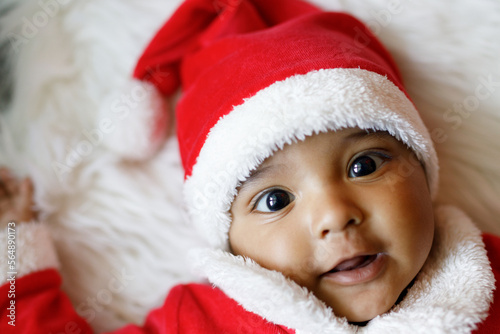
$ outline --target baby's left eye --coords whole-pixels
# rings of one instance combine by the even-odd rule
[[[348,175],[352,178],[365,176],[371,174],[377,170],[384,162],[390,159],[390,157],[382,154],[374,153],[370,153],[363,155],[356,158],[349,167]]]

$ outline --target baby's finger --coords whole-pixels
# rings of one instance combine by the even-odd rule
[[[20,182],[19,189],[19,199],[24,201],[25,203],[28,199],[30,202],[33,196],[33,186],[32,182],[30,178],[25,178]]]
[[[34,203],[33,200],[33,194],[34,188],[31,179],[27,178],[21,181],[19,188],[19,195],[17,200],[16,207],[21,214],[24,220],[30,220],[34,218],[35,214],[33,210]]]
[[[13,178],[8,168],[2,166],[1,168],[0,166],[0,180]]]
[[[10,197],[10,193],[6,183],[11,177],[10,172],[7,168],[3,167],[0,167],[0,198],[3,197]]]
[[[1,168],[0,169],[0,180],[2,184],[2,190],[6,195],[10,197],[18,192],[19,188],[19,182],[12,174],[7,168],[3,167]]]
[[[8,190],[5,184],[4,183],[2,178],[0,178],[0,199],[4,198],[5,197],[10,197],[9,194]]]
[[[8,178],[8,170],[4,167],[0,167],[0,197],[3,197],[8,196],[8,190],[4,182],[5,179]]]

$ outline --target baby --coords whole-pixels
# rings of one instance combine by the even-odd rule
[[[433,205],[438,183],[438,163],[430,136],[405,90],[398,71],[389,53],[361,22],[346,13],[326,13],[305,2],[293,0],[253,0],[213,4],[210,0],[187,0],[160,30],[139,60],[134,75],[169,97],[182,85],[182,96],[176,107],[177,133],[185,175],[185,202],[193,225],[207,240],[211,247],[192,251],[193,266],[212,283],[179,285],[171,290],[163,306],[151,312],[143,326],[129,325],[117,333],[445,333],[494,332],[500,329],[498,304],[492,303],[500,239],[482,234],[459,209]],[[23,252],[31,266],[18,268],[17,295],[18,314],[17,323],[27,333],[91,332],[89,326],[78,316],[59,287],[61,279],[54,267],[55,255],[41,224],[26,223],[16,232],[24,247]],[[18,203],[30,203],[30,186],[17,184],[2,170],[3,190],[0,207],[5,212]],[[9,282],[0,290],[1,305],[8,305]],[[9,312],[4,306],[1,326],[6,329]],[[6,225],[10,219],[27,220],[21,216],[1,216]],[[21,213],[29,217],[33,214],[25,204]]]
[[[357,129],[347,129],[308,137],[304,141],[285,147],[266,160],[241,186],[232,206],[231,213],[233,218],[229,234],[232,252],[253,259],[263,267],[281,272],[310,291],[329,306],[337,316],[344,316],[350,321],[360,322],[367,321],[390,310],[401,295],[414,279],[426,260],[432,245],[434,230],[433,210],[424,170],[418,165],[407,175],[401,176],[401,166],[415,158],[412,151],[385,132],[368,132]]]

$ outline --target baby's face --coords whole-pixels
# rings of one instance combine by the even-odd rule
[[[247,256],[266,268],[279,271],[300,285],[307,288],[334,310],[336,316],[345,316],[351,322],[367,321],[389,310],[421,269],[431,249],[434,233],[434,221],[431,200],[424,172],[413,153],[402,144],[386,133],[367,133],[358,129],[347,129],[308,137],[305,141],[286,146],[264,162],[240,188],[231,210],[233,219],[229,235],[230,244],[234,254]]]

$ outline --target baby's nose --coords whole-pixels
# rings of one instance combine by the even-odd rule
[[[343,231],[350,226],[356,226],[362,223],[364,218],[363,213],[356,201],[346,192],[340,193],[335,191],[324,193],[313,200],[314,203],[311,209],[311,224],[312,234],[319,238],[325,238],[332,234]]]

